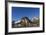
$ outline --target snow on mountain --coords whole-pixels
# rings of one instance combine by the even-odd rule
[[[40,19],[38,17],[34,17],[33,16],[32,21]]]
[[[15,24],[21,22],[21,20],[17,20],[19,21],[15,21]]]

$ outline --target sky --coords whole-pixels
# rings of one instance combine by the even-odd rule
[[[26,16],[30,19],[33,17],[39,17],[39,8],[35,8],[27,7],[12,7],[12,20],[16,20],[16,21],[20,19],[25,16]]]

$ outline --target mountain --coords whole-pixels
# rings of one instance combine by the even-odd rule
[[[37,17],[32,18],[32,21],[28,17],[22,17],[21,20],[18,20],[18,21],[14,22],[14,24],[13,27],[18,28],[18,27],[36,27],[39,26],[39,21]],[[34,21],[32,22],[32,21]]]
[[[30,23],[31,25],[32,21],[27,17],[22,17],[21,20],[15,21],[13,26],[20,27],[18,26],[24,27],[29,26]]]
[[[22,19],[21,17],[21,25],[27,27],[25,26],[29,26],[30,23],[31,25],[32,21],[27,17],[23,17]]]

